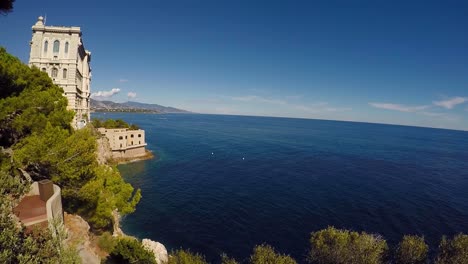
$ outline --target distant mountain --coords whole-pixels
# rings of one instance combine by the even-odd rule
[[[91,110],[98,112],[141,112],[164,113],[191,113],[188,111],[171,107],[162,106],[157,104],[150,104],[135,102],[130,101],[122,103],[118,103],[110,101],[102,101],[91,99]]]

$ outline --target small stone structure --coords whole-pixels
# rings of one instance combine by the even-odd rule
[[[50,224],[57,220],[61,225],[63,222],[63,211],[61,197],[61,189],[49,180],[43,180],[41,181],[32,183],[30,192],[27,194],[13,210],[15,214],[26,227],[38,224],[39,225],[43,225],[48,222]]]
[[[109,143],[112,153],[112,157],[116,159],[128,159],[141,157],[146,155],[145,131],[140,129],[136,130],[129,130],[125,128],[112,129],[102,128],[98,128],[99,132],[108,139]]]

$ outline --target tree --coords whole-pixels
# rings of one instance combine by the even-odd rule
[[[253,264],[295,264],[297,263],[294,259],[287,255],[283,255],[276,252],[275,252],[274,248],[269,245],[263,244],[264,245],[259,245],[254,248],[253,251],[252,255],[250,257],[250,263]]]
[[[167,264],[207,264],[206,260],[205,260],[204,256],[203,256],[199,254],[193,253],[189,250],[178,249],[180,250],[173,251],[170,255]]]
[[[25,137],[35,132],[39,133],[46,127],[47,123],[71,131],[70,125],[74,115],[72,111],[67,110],[67,100],[63,95],[63,89],[53,83],[47,74],[34,67],[30,68],[15,57],[7,53],[4,48],[0,48],[0,146],[9,147],[15,144]]]
[[[0,14],[5,14],[12,11],[13,7],[13,2],[14,4],[15,0],[3,0],[1,1],[0,2]]]
[[[388,248],[386,241],[379,236],[365,233],[365,232],[360,233],[352,231],[337,229],[333,227],[327,227],[329,228],[312,233],[310,240],[311,247],[308,258],[310,263],[327,264],[374,264],[383,263],[384,257],[387,252]]]
[[[468,235],[462,234],[457,234],[452,240],[448,239],[444,236],[441,241],[437,258],[435,262],[437,264],[468,264]]]
[[[398,264],[423,264],[427,262],[427,256],[429,247],[425,242],[423,237],[415,236],[405,235],[402,240],[399,244],[396,251],[395,258],[395,262]]]
[[[86,183],[81,189],[79,196],[84,202],[83,207],[79,209],[79,212],[85,216],[95,229],[106,229],[112,226],[113,220],[112,211],[116,209],[123,215],[133,212],[137,204],[141,198],[141,193],[139,189],[134,193],[134,188],[129,184],[125,182],[118,171],[115,167],[109,167],[105,165],[100,165],[94,169],[95,178]]]
[[[114,248],[108,257],[105,262],[108,263],[128,263],[151,264],[157,264],[153,253],[145,249],[139,241],[133,238],[129,237],[124,237],[119,239],[116,244]]]

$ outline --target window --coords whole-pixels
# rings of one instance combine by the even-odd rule
[[[67,69],[63,69],[63,79],[66,79],[67,77]]]
[[[67,41],[65,44],[65,53],[68,53],[69,44]]]
[[[131,145],[133,145],[133,141],[131,141]]]
[[[141,144],[141,141],[139,141],[139,144]]]
[[[135,135],[131,134],[131,138],[134,138],[134,136]]]
[[[57,68],[53,68],[52,71],[52,78],[56,78],[58,74],[58,69]]]
[[[45,41],[44,46],[44,52],[46,53],[48,50],[48,41]]]
[[[141,134],[138,134],[139,139],[141,136]]]
[[[42,68],[42,71],[45,72],[46,72],[46,68]]]
[[[54,53],[58,53],[59,51],[60,42],[57,40],[55,40],[54,43],[53,47],[53,51]]]
[[[122,140],[124,138],[121,136],[119,136],[119,140]]]

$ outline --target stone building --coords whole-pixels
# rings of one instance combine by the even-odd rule
[[[90,65],[91,57],[91,52],[85,49],[81,38],[82,34],[79,27],[45,26],[43,17],[39,17],[37,22],[32,27],[33,34],[32,35],[29,65],[37,67],[48,74],[54,83],[62,87],[68,100],[68,109],[72,110],[76,113],[72,124],[78,128],[83,126],[90,121],[90,93],[91,71]]]
[[[102,135],[107,137],[112,153],[113,158],[120,159],[130,159],[145,156],[146,154],[145,146],[147,145],[145,141],[145,131],[140,129],[136,130],[130,130],[123,128],[112,129],[102,128],[98,128],[98,130]]]

